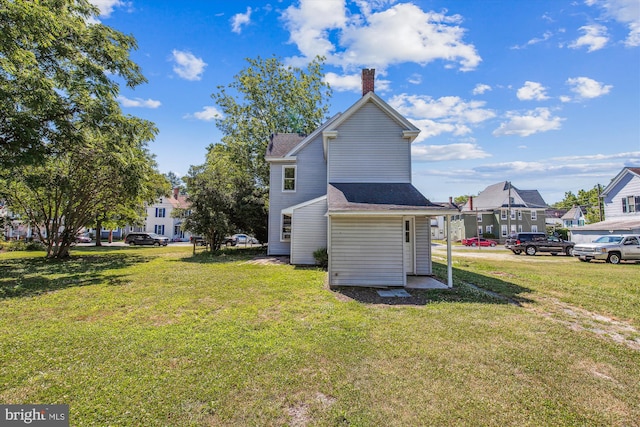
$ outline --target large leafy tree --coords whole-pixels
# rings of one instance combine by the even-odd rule
[[[602,221],[604,219],[602,211],[602,206],[600,196],[603,186],[598,184],[589,190],[579,189],[577,195],[570,191],[566,192],[564,199],[553,204],[552,207],[558,209],[570,209],[574,206],[581,206],[586,207],[586,211],[585,215],[588,222],[591,223]]]
[[[114,78],[119,78],[131,88],[145,81],[138,67],[129,57],[130,50],[136,48],[136,40],[94,20],[100,11],[86,0],[0,0],[0,161],[6,169],[31,164],[45,164],[49,156],[62,157],[66,151],[80,149],[90,142],[86,139],[97,131],[105,134],[117,133],[123,118],[116,100],[120,88]],[[93,132],[79,131],[92,127]]]
[[[247,59],[248,65],[235,76],[233,82],[227,86],[219,86],[212,96],[222,111],[224,118],[217,120],[217,126],[223,133],[222,144],[226,145],[234,161],[255,178],[256,185],[264,187],[268,186],[268,167],[264,159],[269,136],[274,133],[287,133],[294,132],[308,134],[317,128],[326,118],[329,106],[327,102],[331,95],[331,90],[328,84],[323,81],[323,58],[317,57],[304,69],[284,65],[276,56],[265,59],[259,57],[255,59]]]
[[[254,234],[261,241],[266,240],[266,221],[259,220],[266,217],[265,189],[256,188],[252,179],[241,166],[234,162],[229,148],[221,144],[217,144],[210,147],[205,164],[198,166],[192,166],[184,180],[187,185],[187,197],[190,207],[182,210],[177,210],[175,214],[184,217],[183,227],[192,233],[204,236],[213,250],[219,248],[223,243],[226,236],[240,230]]]
[[[156,133],[152,123],[130,117],[127,124],[122,123],[122,132],[107,136],[95,134],[84,138],[90,143],[70,151],[48,156],[42,164],[24,166],[6,178],[4,195],[12,209],[33,226],[39,239],[46,244],[48,258],[66,258],[79,230],[94,222],[97,213],[107,210],[112,212],[143,205],[143,200],[152,200],[156,186],[156,177],[160,176],[152,157],[146,148],[146,143]]]

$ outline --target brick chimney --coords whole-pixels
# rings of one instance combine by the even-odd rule
[[[174,199],[176,199],[177,201],[179,194],[179,189],[180,191],[179,187],[177,187],[173,189],[173,195]]]
[[[374,92],[375,69],[362,69],[362,94],[363,96],[370,92]]]

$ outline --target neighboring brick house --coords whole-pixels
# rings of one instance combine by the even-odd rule
[[[617,174],[601,193],[604,209],[605,220],[603,221],[571,229],[571,240],[577,243],[590,242],[600,236],[608,234],[640,234],[640,167],[625,167]]]
[[[452,240],[458,240],[478,236],[487,236],[501,240],[505,239],[510,234],[518,232],[546,232],[546,217],[545,210],[549,208],[537,190],[520,190],[507,181],[503,181],[489,186],[476,196],[470,197],[467,203],[463,206],[459,215],[454,216],[451,226]]]
[[[308,136],[293,134],[274,134],[267,148],[266,159],[270,166],[270,198],[268,251],[270,255],[289,255],[292,264],[315,264],[314,251],[327,248],[329,286],[407,286],[407,275],[431,275],[431,219],[439,215],[451,215],[459,212],[455,206],[431,203],[411,183],[411,143],[420,131],[373,92],[374,70],[363,70],[363,96],[343,113],[333,117]]]

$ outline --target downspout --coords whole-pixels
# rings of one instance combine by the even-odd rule
[[[447,242],[447,284],[449,288],[453,288],[452,267],[452,253],[451,236],[451,232],[450,228],[451,224],[451,215],[447,214],[446,217]]]

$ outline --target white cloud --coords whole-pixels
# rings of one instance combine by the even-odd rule
[[[184,79],[193,81],[202,79],[200,78],[207,64],[202,59],[195,56],[191,53],[186,51],[172,50],[172,59],[175,63],[173,68],[174,72]]]
[[[408,78],[407,79],[408,82],[412,84],[417,85],[422,83],[422,77],[420,74],[414,73]]]
[[[640,3],[636,0],[591,0],[586,3],[590,6],[598,6],[604,10],[606,16],[628,27],[629,32],[624,44],[630,47],[640,46]]]
[[[584,46],[588,47],[588,52],[592,52],[603,48],[607,43],[609,39],[607,32],[607,28],[599,24],[593,24],[580,27],[580,30],[584,32],[584,35],[580,37],[568,46],[576,49]]]
[[[488,91],[490,91],[492,90],[491,86],[484,84],[477,84],[473,90],[472,93],[474,95],[478,95],[483,94]]]
[[[571,90],[577,94],[581,98],[595,98],[609,93],[613,86],[611,85],[605,85],[592,79],[585,77],[578,77],[574,78],[569,78],[566,83],[571,86]]]
[[[90,4],[91,3],[96,6],[100,9],[100,16],[106,18],[110,16],[113,11],[116,7],[121,7],[130,6],[130,2],[125,2],[121,0],[90,0]]]
[[[247,10],[245,14],[240,13],[236,14],[232,17],[230,21],[232,26],[232,32],[240,34],[242,30],[242,27],[247,25],[250,23],[250,19],[252,11],[251,7],[247,7]]]
[[[465,101],[458,97],[452,96],[443,97],[436,99],[426,96],[401,94],[390,99],[389,104],[401,114],[410,119],[421,131],[416,142],[445,133],[450,133],[456,136],[461,136],[471,132],[471,127],[494,117],[495,113],[491,110],[483,108],[487,104],[483,101]]]
[[[416,161],[431,162],[457,160],[464,160],[486,158],[491,156],[476,144],[468,143],[455,143],[446,145],[412,145],[412,160]]]
[[[523,87],[517,90],[517,95],[518,99],[523,100],[535,100],[539,101],[548,99],[548,96],[545,95],[546,88],[537,82],[526,81]]]
[[[516,45],[511,48],[512,49],[523,49],[527,47],[527,46],[531,46],[548,40],[553,36],[553,32],[547,31],[541,36],[543,37],[535,38],[531,39],[528,41],[523,45]]]
[[[197,112],[192,115],[186,115],[185,118],[195,118],[199,120],[206,121],[211,121],[224,118],[223,114],[214,106],[205,106],[202,111]]]
[[[149,99],[143,100],[145,99],[138,98],[130,99],[123,96],[118,96],[118,100],[122,105],[124,107],[138,107],[155,109],[161,106],[161,102],[156,100]]]
[[[372,3],[359,1],[362,14],[347,14],[345,0],[325,1],[301,0],[299,7],[291,6],[283,13],[284,24],[290,33],[290,41],[296,45],[303,57],[290,58],[290,62],[303,64],[316,55],[327,56],[327,63],[348,69],[365,66],[383,70],[389,65],[410,62],[425,65],[433,61],[442,60],[452,64],[457,64],[462,71],[474,70],[481,60],[474,46],[463,42],[464,30],[459,25],[463,19],[458,15],[448,15],[444,13],[426,12],[411,3],[398,4],[382,11],[372,11],[372,4],[379,8],[391,2],[381,1]]]
[[[325,82],[329,83],[332,89],[339,92],[350,91],[359,92],[362,88],[362,82],[361,73],[340,75],[332,72],[327,72],[324,78]],[[375,92],[384,92],[389,90],[390,81],[376,77],[375,82]]]
[[[548,108],[537,108],[534,110],[529,111],[523,115],[519,115],[515,112],[507,112],[508,121],[501,124],[492,134],[495,136],[517,135],[523,137],[529,136],[541,132],[560,129],[561,123],[565,119],[552,115]]]

